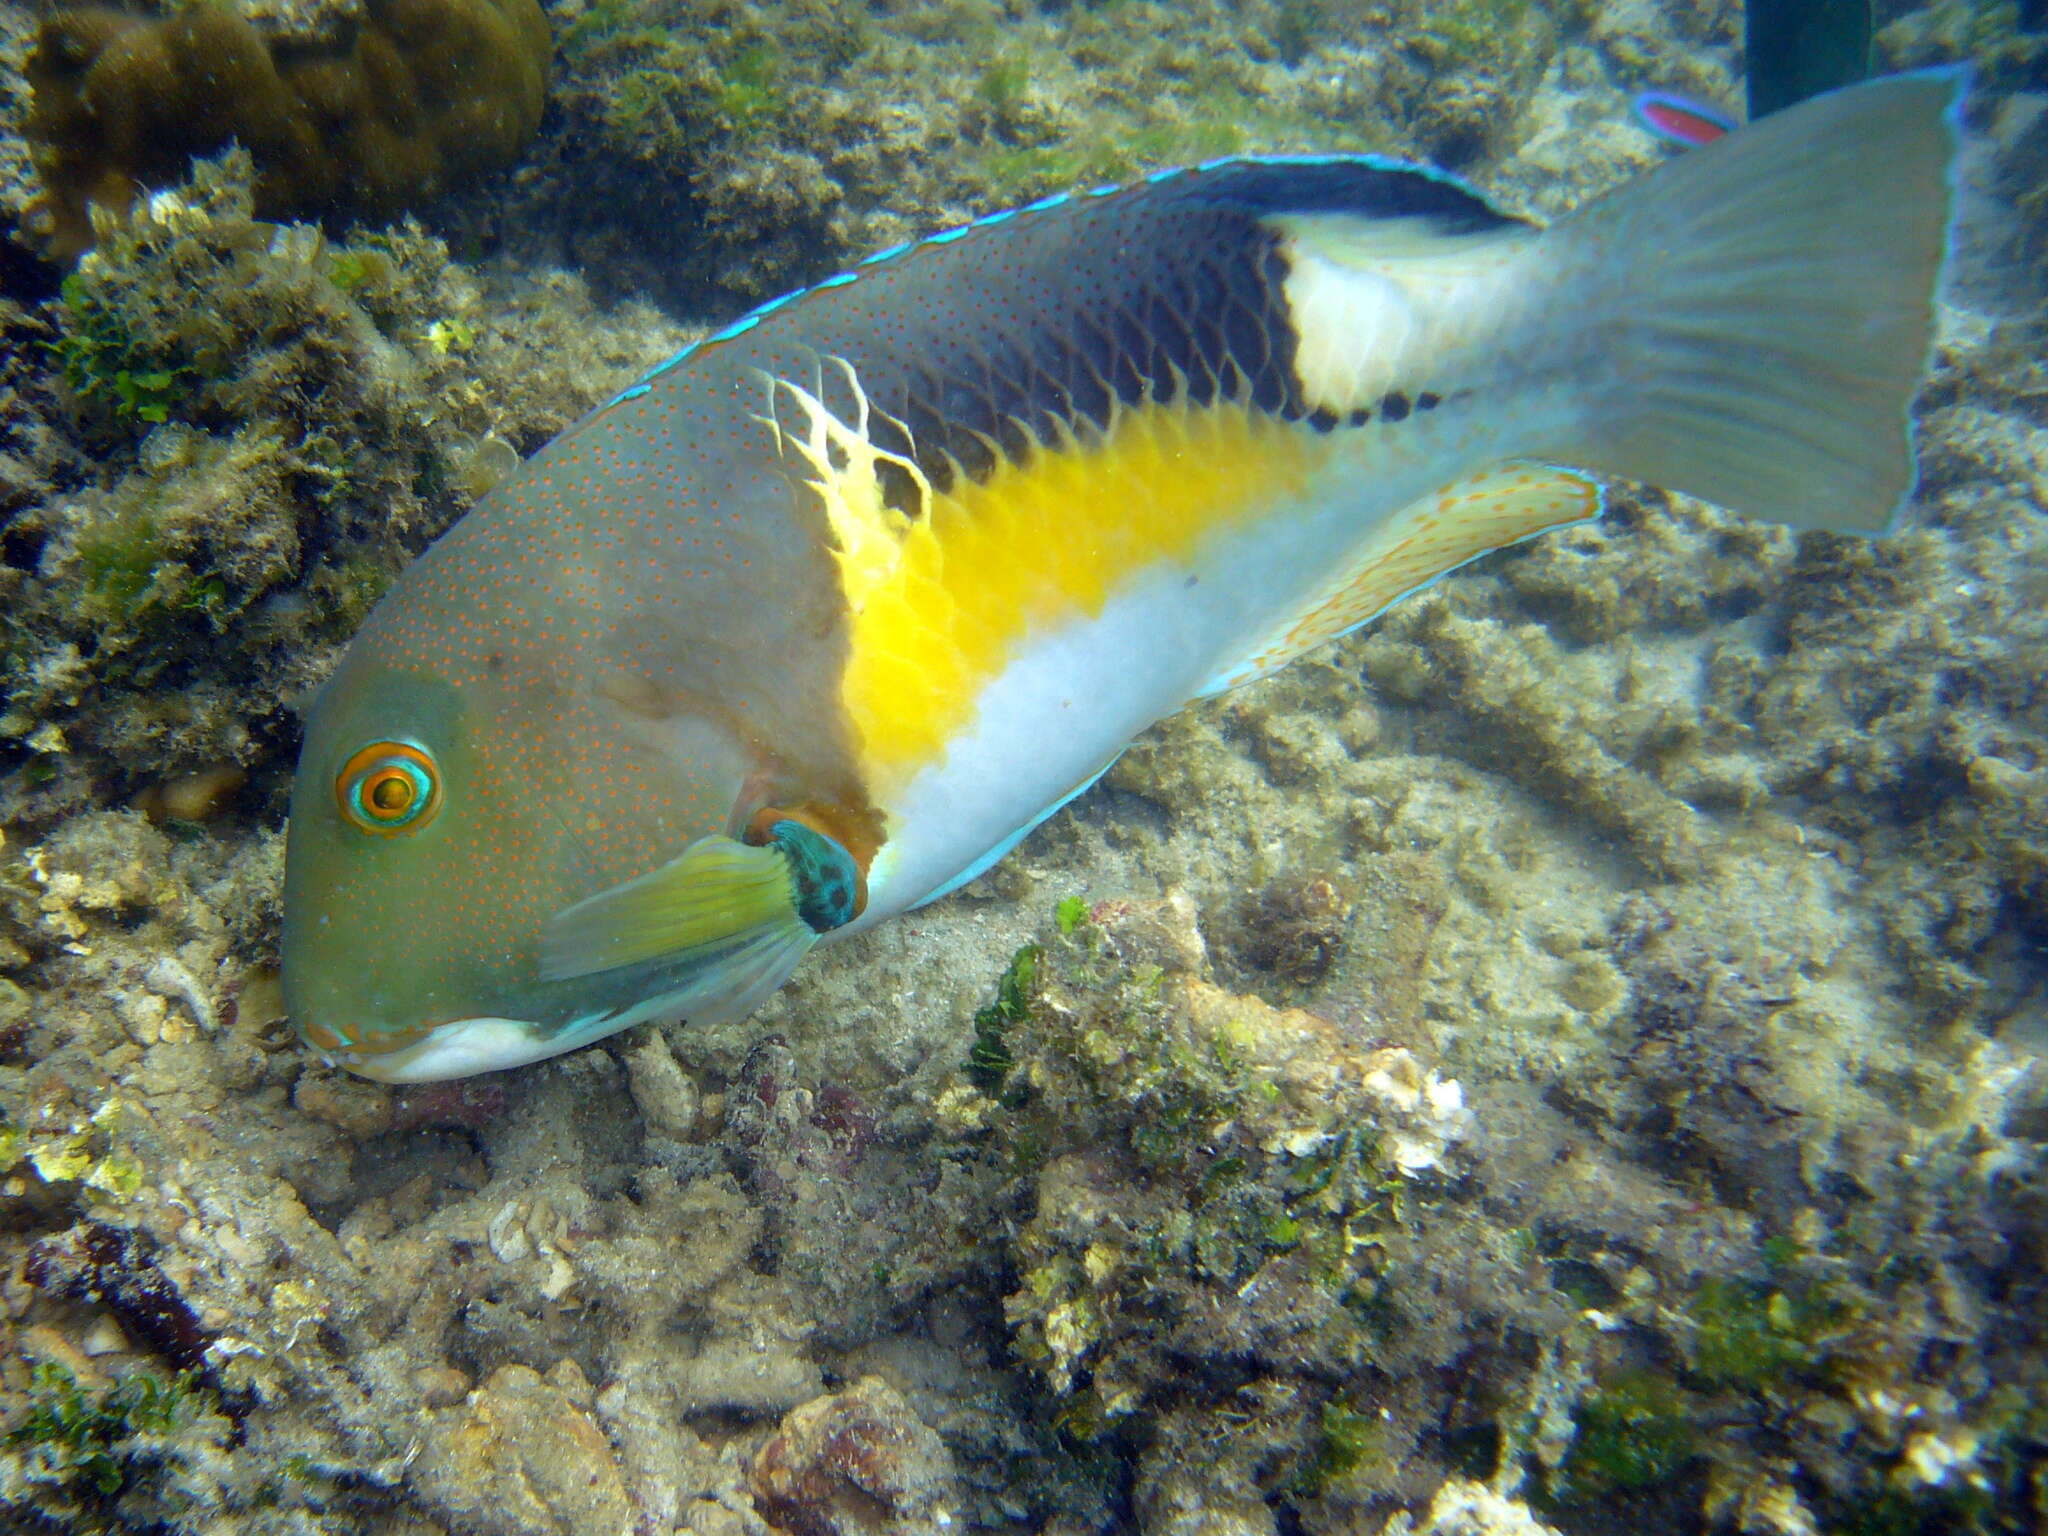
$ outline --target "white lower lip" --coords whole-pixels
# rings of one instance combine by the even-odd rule
[[[588,1014],[560,1028],[545,1029],[530,1022],[485,1015],[443,1023],[403,1048],[380,1052],[333,1052],[326,1058],[362,1076],[391,1083],[434,1082],[517,1067],[568,1052],[653,1018],[686,1018],[703,1027],[748,1014],[782,983],[813,941],[806,929],[796,936],[776,935],[763,944],[741,948],[731,964],[721,963],[677,990],[645,998],[627,1007]]]
[[[439,1026],[414,1043],[399,1049],[378,1053],[337,1052],[328,1059],[373,1080],[395,1083],[433,1082],[514,1068],[569,1052],[651,1018],[684,1013],[681,997],[672,994],[646,999],[628,1009],[590,1015],[562,1028],[546,1032],[531,1022],[486,1016],[452,1021]],[[741,1011],[751,1008],[759,997],[744,996]]]
[[[391,1083],[416,1083],[446,1080],[523,1065],[568,1051],[585,1042],[585,1037],[571,1030],[544,1037],[531,1023],[494,1017],[481,1017],[445,1023],[407,1047],[383,1053],[339,1052],[333,1058],[351,1071],[368,1078]]]

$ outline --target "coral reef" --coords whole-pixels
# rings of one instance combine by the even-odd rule
[[[1607,519],[1489,557],[1334,648],[1150,733],[1087,795],[954,897],[819,954],[754,1017],[711,1028],[649,1028],[502,1078],[394,1090],[320,1066],[282,1026],[273,964],[292,710],[397,566],[554,430],[690,334],[642,302],[600,311],[562,253],[603,289],[716,312],[930,226],[1069,185],[1217,152],[1357,145],[1448,159],[1520,208],[1554,211],[1661,153],[1625,119],[1627,92],[1650,83],[1735,101],[1737,9],[1727,4],[926,3],[748,8],[695,0],[562,4],[558,104],[516,184],[437,207],[440,229],[265,224],[250,154],[179,167],[57,285],[0,274],[0,1490],[0,1525],[27,1530],[741,1536],[966,1531],[1001,1536],[1584,1536],[1620,1529],[1775,1536],[2006,1536],[2048,1523],[2048,1026],[2048,885],[2047,504],[2039,7],[1883,7],[1889,62],[1982,59],[1980,226],[1920,409],[1924,485],[1901,533],[1875,542],[1789,534],[1625,487]],[[27,198],[23,82],[0,68],[0,206]],[[263,26],[316,31],[350,15],[349,0],[266,8]],[[0,61],[23,67],[35,28],[0,3]]]
[[[1204,981],[1194,906],[1178,895],[1159,903],[1100,902],[1087,922],[1030,948],[1006,976],[1008,1068],[985,1085],[991,1102],[948,1100],[945,1111],[1028,1168],[1033,1211],[1011,1242],[1019,1285],[1004,1301],[1019,1355],[1043,1375],[1068,1434],[1127,1446],[1143,1530],[1179,1530],[1173,1510],[1237,1511],[1229,1530],[1351,1529],[1361,1514],[1478,1476],[1532,1496],[1568,1529],[1591,1507],[1648,1499],[1665,1529],[1728,1520],[1745,1529],[1930,1528],[1966,1517],[2023,1522],[2043,1427],[2025,1404],[2040,1387],[2041,1194],[2022,1139],[1984,1163],[1986,1131],[2030,1124],[2048,1104],[2042,1071],[1996,1052],[1975,1062],[1982,1120],[1894,1141],[1852,1122],[1819,1144],[1765,1023],[1786,1006],[1652,918],[1612,939],[1631,997],[1604,1069],[1586,1063],[1544,1103],[1501,1092],[1473,1097],[1388,1038],[1416,1038],[1421,1020],[1358,1010],[1345,1026],[1222,992]],[[1940,1191],[1971,1190],[1969,1233],[1958,1230]],[[1967,1372],[1948,1353],[1958,1325],[1970,1328]]]
[[[431,198],[448,186],[509,164],[539,124],[552,48],[548,24],[536,0],[365,0],[360,13],[316,39],[265,30],[231,5],[204,0],[157,18],[99,5],[57,10],[45,17],[27,72],[34,103],[24,124],[47,195],[27,212],[25,227],[49,255],[69,260],[95,241],[93,210],[119,216],[140,193],[182,181],[189,160],[239,143],[255,162],[254,202],[265,219],[330,210],[387,217]]]

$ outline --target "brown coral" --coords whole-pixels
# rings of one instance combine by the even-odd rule
[[[230,8],[201,4],[161,20],[98,6],[56,11],[46,19],[28,69],[35,102],[26,127],[47,192],[29,221],[50,256],[69,259],[93,244],[91,208],[125,209],[139,192],[180,180],[189,161],[239,140],[258,164],[257,207],[268,218],[322,208],[388,215],[469,177],[508,164],[539,125],[551,52],[549,26],[534,0],[368,0],[364,23],[320,46],[267,37]]]

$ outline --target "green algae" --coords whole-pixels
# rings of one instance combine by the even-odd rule
[[[311,225],[268,226],[255,219],[252,162],[239,152],[196,166],[189,184],[156,194],[104,237],[45,308],[46,333],[28,355],[49,379],[30,396],[49,414],[40,431],[90,446],[67,491],[12,510],[8,525],[18,561],[0,573],[8,589],[0,651],[0,731],[23,742],[62,743],[0,766],[0,800],[42,818],[170,776],[228,764],[245,768],[278,745],[270,726],[316,678],[399,567],[475,498],[471,482],[440,467],[480,440],[539,441],[662,345],[646,335],[610,368],[565,390],[564,380],[592,366],[587,352],[548,344],[591,316],[580,286],[538,286],[512,326],[485,327],[475,279],[449,261],[445,246],[407,224],[336,242]]]
[[[146,511],[137,511],[82,534],[76,546],[86,595],[107,618],[129,622],[140,609],[147,607],[157,570],[166,553],[159,528]]]
[[[82,1388],[69,1369],[47,1360],[31,1367],[28,1412],[5,1435],[6,1446],[26,1454],[25,1479],[71,1493],[92,1493],[109,1500],[135,1480],[155,1474],[163,1455],[154,1443],[183,1426],[208,1399],[192,1371],[165,1379],[141,1370],[122,1378],[95,1395]]]
[[[1707,1385],[1759,1389],[1772,1385],[1791,1371],[1815,1365],[1823,1358],[1827,1335],[1848,1316],[1848,1304],[1819,1285],[1795,1285],[1783,1288],[1761,1282],[1722,1276],[1707,1276],[1692,1299],[1691,1312],[1697,1331],[1691,1370]]]
[[[1374,1416],[1354,1410],[1341,1402],[1334,1400],[1323,1405],[1317,1420],[1320,1443],[1309,1462],[1304,1481],[1307,1491],[1314,1492],[1333,1480],[1344,1477],[1364,1465],[1377,1448],[1381,1427]]]
[[[968,1074],[975,1087],[991,1097],[999,1094],[1016,1060],[1010,1041],[1011,1030],[1028,1020],[1030,995],[1043,949],[1036,944],[1026,944],[1017,951],[996,984],[994,1000],[974,1014],[974,1039],[969,1058]]]
[[[134,324],[83,273],[68,273],[60,289],[60,334],[50,347],[67,385],[81,402],[109,411],[117,421],[156,425],[167,421],[184,392],[179,386],[180,377],[193,372],[186,364],[165,358],[139,338]]]
[[[1524,24],[1533,9],[1532,0],[1451,0],[1451,4],[1434,3],[1423,12],[1413,45],[1427,50],[1438,63],[1452,67],[1499,56],[1505,42]]]
[[[1579,1403],[1574,1416],[1575,1434],[1568,1457],[1546,1483],[1546,1494],[1559,1504],[1584,1503],[1618,1491],[1649,1489],[1669,1481],[1693,1458],[1698,1443],[1688,1404],[1675,1387],[1647,1372],[1614,1377]]]
[[[1019,1288],[1006,1302],[1018,1353],[1046,1376],[1070,1432],[1093,1435],[1138,1411],[1164,1411],[1178,1393],[1169,1351],[1144,1322],[1152,1314],[1216,1313],[1225,1328],[1254,1328],[1252,1294],[1284,1293],[1294,1318],[1315,1320],[1294,1347],[1347,1360],[1366,1359],[1403,1331],[1403,1304],[1387,1273],[1382,1245],[1430,1206],[1432,1197],[1395,1166],[1394,1140],[1416,1130],[1388,1104],[1376,1128],[1369,1080],[1415,1070],[1401,1054],[1354,1059],[1327,1025],[1191,981],[1176,958],[1191,953],[1173,906],[1110,902],[1081,913],[1066,906],[1024,971],[1014,965],[1003,979],[1005,1041],[1014,1058],[991,1130],[998,1142],[1028,1143],[1037,1159],[1018,1170],[1037,1181],[1038,1216],[1018,1243]],[[1332,1098],[1303,1092],[1302,1080],[1329,1074],[1361,1086]],[[1334,1418],[1340,1458],[1350,1421]],[[1410,1152],[1418,1167],[1439,1154]]]
[[[780,52],[766,41],[756,41],[737,49],[720,67],[716,112],[735,132],[744,135],[764,132],[788,110],[788,102],[781,84],[783,69]]]
[[[118,1098],[107,1098],[91,1115],[49,1119],[28,1127],[13,1126],[0,1119],[0,1175],[25,1164],[46,1186],[74,1186],[85,1202],[116,1206],[133,1198],[143,1186],[146,1171],[122,1132],[124,1109]]]

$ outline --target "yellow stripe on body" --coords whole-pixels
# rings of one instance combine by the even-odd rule
[[[1041,442],[1019,461],[998,453],[998,467],[984,483],[956,474],[951,490],[939,493],[913,464],[872,444],[867,404],[851,367],[841,364],[860,404],[855,422],[839,421],[809,390],[777,380],[807,419],[796,432],[777,422],[781,442],[807,461],[837,542],[852,634],[842,697],[860,735],[871,787],[884,794],[942,758],[951,740],[973,720],[979,696],[1035,632],[1099,617],[1112,597],[1140,573],[1164,563],[1187,562],[1204,539],[1296,501],[1333,454],[1334,438],[1237,405],[1144,404],[1118,409],[1106,431]],[[912,516],[886,505],[879,474],[885,462],[905,471],[916,487],[922,515]]]

